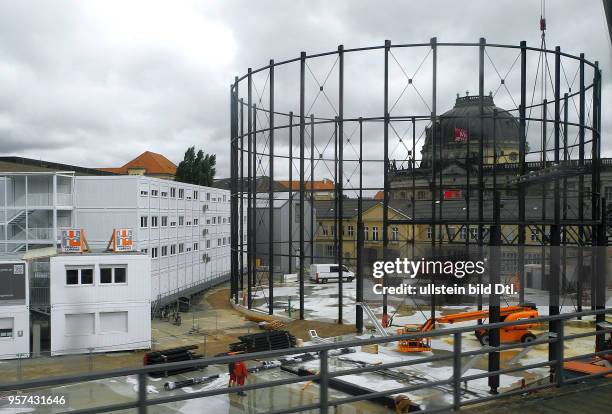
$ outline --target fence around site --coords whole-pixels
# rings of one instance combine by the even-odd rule
[[[555,321],[561,326],[557,336],[526,343],[514,343],[462,352],[462,334],[474,332],[474,325],[413,334],[336,342],[303,347],[186,361],[79,375],[64,376],[45,379],[0,384],[0,392],[34,389],[133,375],[138,376],[137,398],[132,402],[99,406],[83,409],[65,411],[73,414],[98,413],[137,408],[139,413],[146,413],[149,406],[208,397],[219,395],[313,381],[319,384],[319,401],[316,403],[270,411],[275,414],[295,413],[311,410],[327,413],[330,407],[428,388],[444,385],[451,386],[453,393],[453,404],[420,412],[429,413],[456,410],[464,406],[520,394],[524,394],[552,387],[558,387],[610,374],[612,369],[592,374],[565,379],[563,363],[598,356],[610,351],[591,352],[568,358],[563,357],[564,343],[568,340],[612,333],[612,328],[598,328],[592,332],[564,335],[564,321],[586,316],[599,315],[599,319],[612,313],[612,309],[599,309],[588,311],[533,318],[528,323],[544,323]],[[260,382],[239,387],[216,389],[155,398],[147,398],[148,373],[163,370],[179,370],[185,368],[202,368],[209,365],[223,365],[240,360],[270,359],[308,352],[319,354],[319,369],[317,374]],[[329,380],[336,377],[372,372],[387,368],[397,368],[452,359],[452,376],[446,379],[361,395],[330,399],[328,393]],[[337,349],[375,344],[385,344],[401,340],[453,336],[453,354],[432,356],[405,361],[380,364],[336,371],[329,371],[329,352]],[[462,375],[462,357],[529,347],[542,344],[554,344],[562,358],[467,376]],[[531,386],[497,394],[461,401],[461,383],[482,378],[487,378],[547,366],[554,368],[554,374],[548,383]],[[524,324],[524,320],[478,325],[480,329],[492,330]]]

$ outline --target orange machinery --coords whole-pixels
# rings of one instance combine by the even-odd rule
[[[538,324],[532,323],[526,323],[500,329],[500,338],[501,342],[531,342],[537,338],[530,330]],[[526,319],[538,318],[539,314],[536,307],[532,305],[526,305],[522,306],[511,306],[500,308],[500,321],[508,322]],[[489,312],[488,310],[473,311],[455,314],[435,318],[435,322],[442,323],[451,323],[482,319],[487,319]],[[431,342],[430,338],[417,338],[412,340],[403,340],[398,342],[398,350],[401,352],[420,352],[431,351]],[[397,331],[398,335],[430,331],[434,325],[434,321],[430,318],[422,325],[406,325]],[[476,329],[475,335],[483,345],[487,345],[489,341],[488,333],[486,329]]]

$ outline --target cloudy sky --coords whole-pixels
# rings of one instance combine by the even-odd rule
[[[483,36],[488,42],[518,44],[522,39],[538,47],[540,0],[408,1],[194,1],[53,1],[3,0],[0,4],[0,153],[95,167],[120,165],[147,149],[164,154],[177,164],[188,146],[195,145],[218,155],[218,176],[229,174],[229,85],[236,75],[243,75],[248,67],[263,67],[272,57],[278,61],[298,56],[300,51],[315,53],[334,49],[341,43],[347,48],[382,44],[386,38],[396,43],[426,42],[435,35],[442,42],[477,42]],[[612,134],[612,56],[601,0],[558,0],[547,2],[548,46],[560,45],[567,53],[584,53],[588,59],[598,60],[603,70],[604,140]],[[461,61],[448,57],[441,62],[440,76],[447,74],[452,78],[439,84],[446,97],[439,105],[451,105],[455,93],[467,90],[474,82],[462,82]],[[382,95],[377,82],[360,79],[358,88],[346,90],[354,108],[367,108],[368,113],[383,109],[372,102]],[[294,90],[298,77],[279,77],[277,91]],[[423,55],[398,59],[412,72]],[[514,57],[493,56],[503,73]],[[312,70],[323,79],[333,60]],[[378,73],[381,67],[364,61],[364,67]],[[404,87],[400,73],[393,97]],[[263,78],[257,81],[262,90],[266,82]],[[612,156],[612,144],[603,146]],[[569,78],[575,72],[568,66]]]

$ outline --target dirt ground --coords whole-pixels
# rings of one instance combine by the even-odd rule
[[[227,352],[229,344],[239,341],[238,336],[261,331],[256,322],[250,321],[241,313],[233,309],[229,302],[229,287],[221,286],[209,291],[193,304],[191,312],[181,314],[182,324],[178,326],[155,318],[152,322],[152,349],[156,350],[188,345],[198,345],[197,352],[208,357]],[[1,381],[6,382],[82,373],[142,366],[145,350],[118,352],[102,354],[59,356],[7,361],[2,361],[0,367],[3,374]],[[340,325],[317,321],[295,320],[287,323],[286,329],[297,338],[308,340],[308,329],[315,329],[321,337],[334,336],[355,332],[355,325]]]

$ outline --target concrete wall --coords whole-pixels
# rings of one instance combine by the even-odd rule
[[[50,258],[51,348],[51,355],[94,352],[103,352],[123,350],[150,348],[151,344],[151,290],[150,267],[151,261],[148,255],[133,253],[131,254],[107,254],[61,255]],[[101,269],[105,267],[125,267],[127,276],[125,283],[101,283]],[[93,284],[81,284],[71,285],[67,283],[67,270],[93,269]]]

